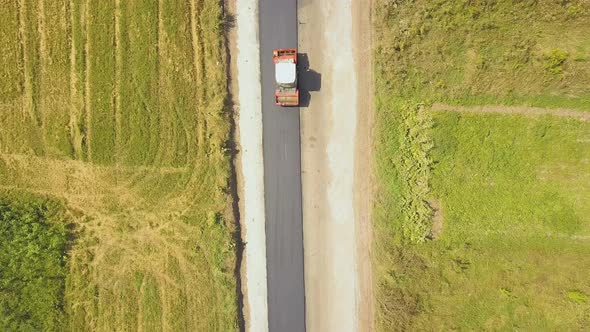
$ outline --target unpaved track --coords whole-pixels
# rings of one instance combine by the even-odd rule
[[[302,168],[307,330],[312,331],[354,331],[370,329],[370,303],[367,298],[370,281],[370,270],[362,269],[370,263],[360,264],[358,258],[367,259],[369,242],[367,227],[359,227],[360,221],[366,226],[369,221],[369,191],[366,187],[370,166],[366,163],[356,163],[357,151],[365,151],[362,158],[369,158],[369,124],[366,117],[368,109],[359,110],[361,105],[370,107],[370,98],[359,97],[360,92],[367,94],[369,86],[359,86],[371,81],[362,70],[370,70],[370,63],[359,56],[370,57],[370,51],[360,52],[359,46],[371,47],[368,39],[356,29],[368,28],[368,18],[362,21],[355,15],[369,15],[369,10],[353,13],[353,9],[371,4],[358,0],[327,0],[323,1],[299,0],[299,51],[307,55],[311,72],[301,72],[301,90],[320,90],[311,92],[309,107],[302,109]],[[363,233],[363,241],[359,241],[359,233]],[[357,139],[357,134],[363,135],[362,140]],[[359,127],[359,115],[363,117]],[[361,185],[366,195],[362,196]],[[364,66],[356,65],[364,61]]]
[[[550,115],[560,117],[568,117],[577,119],[583,121],[590,121],[590,112],[577,110],[560,108],[556,109],[520,106],[507,106],[489,105],[468,107],[462,106],[455,106],[436,103],[430,108],[434,111],[446,111],[468,113],[486,113],[509,114],[521,114],[527,116],[533,116]]]
[[[359,331],[373,331],[373,305],[372,256],[371,252],[372,240],[372,222],[373,182],[372,143],[374,118],[373,105],[372,28],[371,24],[372,16],[372,0],[353,0],[352,8],[353,12],[353,49],[355,60],[356,70],[358,74],[358,87],[357,126],[355,148],[354,182],[355,194],[354,192],[357,245],[358,293],[357,306]]]

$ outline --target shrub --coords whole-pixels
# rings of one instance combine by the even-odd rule
[[[552,51],[545,55],[545,62],[544,66],[545,70],[552,74],[561,74],[564,69],[563,67],[569,55],[567,51],[559,49],[560,48],[556,48],[552,50]]]
[[[432,127],[432,119],[421,103],[416,105],[407,105],[401,110],[400,141],[399,157],[396,163],[400,177],[405,181],[402,192],[402,204],[404,221],[403,226],[403,238],[413,243],[424,242],[431,230],[432,210],[427,201],[430,190],[429,182],[431,175],[431,167],[432,161],[428,153],[434,146],[429,131]]]

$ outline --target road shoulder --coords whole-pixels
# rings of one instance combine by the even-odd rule
[[[374,329],[373,318],[374,312],[372,272],[372,212],[371,214],[374,181],[372,167],[374,109],[373,96],[372,37],[372,1],[353,0],[353,49],[358,80],[357,132],[356,136],[354,176],[355,175],[354,191],[357,244],[358,293],[357,297],[358,305],[358,321],[359,331],[370,331]]]
[[[233,100],[236,126],[235,139],[238,143],[238,154],[236,158],[240,219],[244,249],[240,274],[242,281],[242,294],[244,294],[243,313],[246,331],[268,331],[267,279],[266,268],[265,204],[264,197],[264,171],[262,145],[261,93],[258,30],[258,4],[256,0],[226,0],[227,8],[233,26],[227,31],[231,56],[230,71],[230,87]]]

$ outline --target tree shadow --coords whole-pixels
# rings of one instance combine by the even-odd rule
[[[299,90],[300,96],[299,106],[305,108],[309,107],[311,100],[311,92],[316,92],[321,90],[321,74],[314,70],[310,69],[309,58],[306,53],[298,53]]]

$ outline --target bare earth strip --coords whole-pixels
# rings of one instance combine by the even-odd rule
[[[121,162],[121,134],[122,130],[121,107],[121,65],[122,61],[121,40],[121,5],[120,0],[115,0],[115,16],[114,20],[115,28],[114,48],[115,50],[115,73],[114,102],[115,124],[115,160],[117,164]]]
[[[80,20],[79,4],[75,5],[74,1],[70,0],[70,26],[71,30],[70,47],[70,109],[69,113],[70,117],[69,126],[70,134],[70,138],[75,159],[82,159],[83,154],[82,147],[82,133],[80,129],[80,123],[84,104],[82,93],[80,86],[79,63],[77,62],[79,49],[81,48],[80,41],[75,35],[76,28],[79,28]]]
[[[568,109],[553,109],[533,107],[515,106],[499,106],[491,105],[467,107],[461,106],[453,106],[439,103],[435,103],[430,110],[437,111],[447,111],[467,113],[487,113],[510,114],[521,114],[527,116],[532,116],[549,115],[561,117],[568,117],[577,119],[583,121],[590,121],[590,112]]]
[[[357,304],[358,316],[358,331],[370,331],[374,330],[373,321],[373,312],[372,251],[372,215],[371,211],[373,199],[372,143],[374,118],[373,105],[372,46],[371,24],[372,12],[372,0],[353,0],[352,4],[353,18],[353,49],[358,77],[358,89],[357,126],[355,149],[354,184],[355,190],[354,194],[357,244],[358,294]]]
[[[301,82],[303,91],[308,88],[314,91],[321,89],[320,93],[311,92],[310,106],[301,110],[302,173],[306,308],[306,327],[308,331],[358,331],[368,325],[358,316],[362,312],[367,315],[359,306],[365,304],[361,297],[359,262],[360,254],[359,241],[360,222],[365,223],[367,215],[359,210],[365,203],[358,200],[360,192],[357,187],[366,174],[359,174],[358,149],[369,141],[358,141],[357,134],[366,132],[366,123],[361,130],[357,125],[360,116],[364,116],[367,112],[359,112],[360,105],[366,106],[367,100],[359,100],[359,78],[363,73],[357,72],[357,63],[363,62],[362,53],[354,48],[358,46],[357,23],[358,8],[354,0],[340,1],[333,0],[324,2],[304,1],[298,3],[299,35],[299,51],[307,55],[311,74],[304,72]],[[339,52],[325,52],[331,49]]]
[[[85,43],[84,46],[84,57],[85,61],[84,76],[84,110],[85,119],[86,152],[87,160],[92,160],[93,152],[89,143],[92,139],[93,135],[92,128],[92,114],[90,104],[91,93],[90,82],[91,60],[90,62],[91,54],[89,27],[89,20],[90,2],[89,0],[85,0],[83,8],[82,27],[83,25]]]
[[[27,38],[29,38],[26,31],[26,16],[25,1],[21,0],[19,2],[19,33],[21,37],[22,51],[23,60],[24,68],[24,99],[23,108],[26,113],[28,113],[31,119],[35,119],[35,114],[32,89],[33,91],[32,82],[32,78],[30,74],[31,70],[30,68],[31,64],[28,55],[28,45]]]
[[[46,123],[46,113],[45,100],[43,97],[43,79],[46,75],[47,57],[47,38],[45,28],[46,21],[45,16],[45,4],[44,0],[38,2],[37,18],[38,22],[37,26],[39,37],[39,53],[38,53],[40,60],[39,78],[40,84],[39,102],[40,122],[41,127],[45,127]],[[44,146],[47,146],[46,137],[45,135],[42,135]]]

